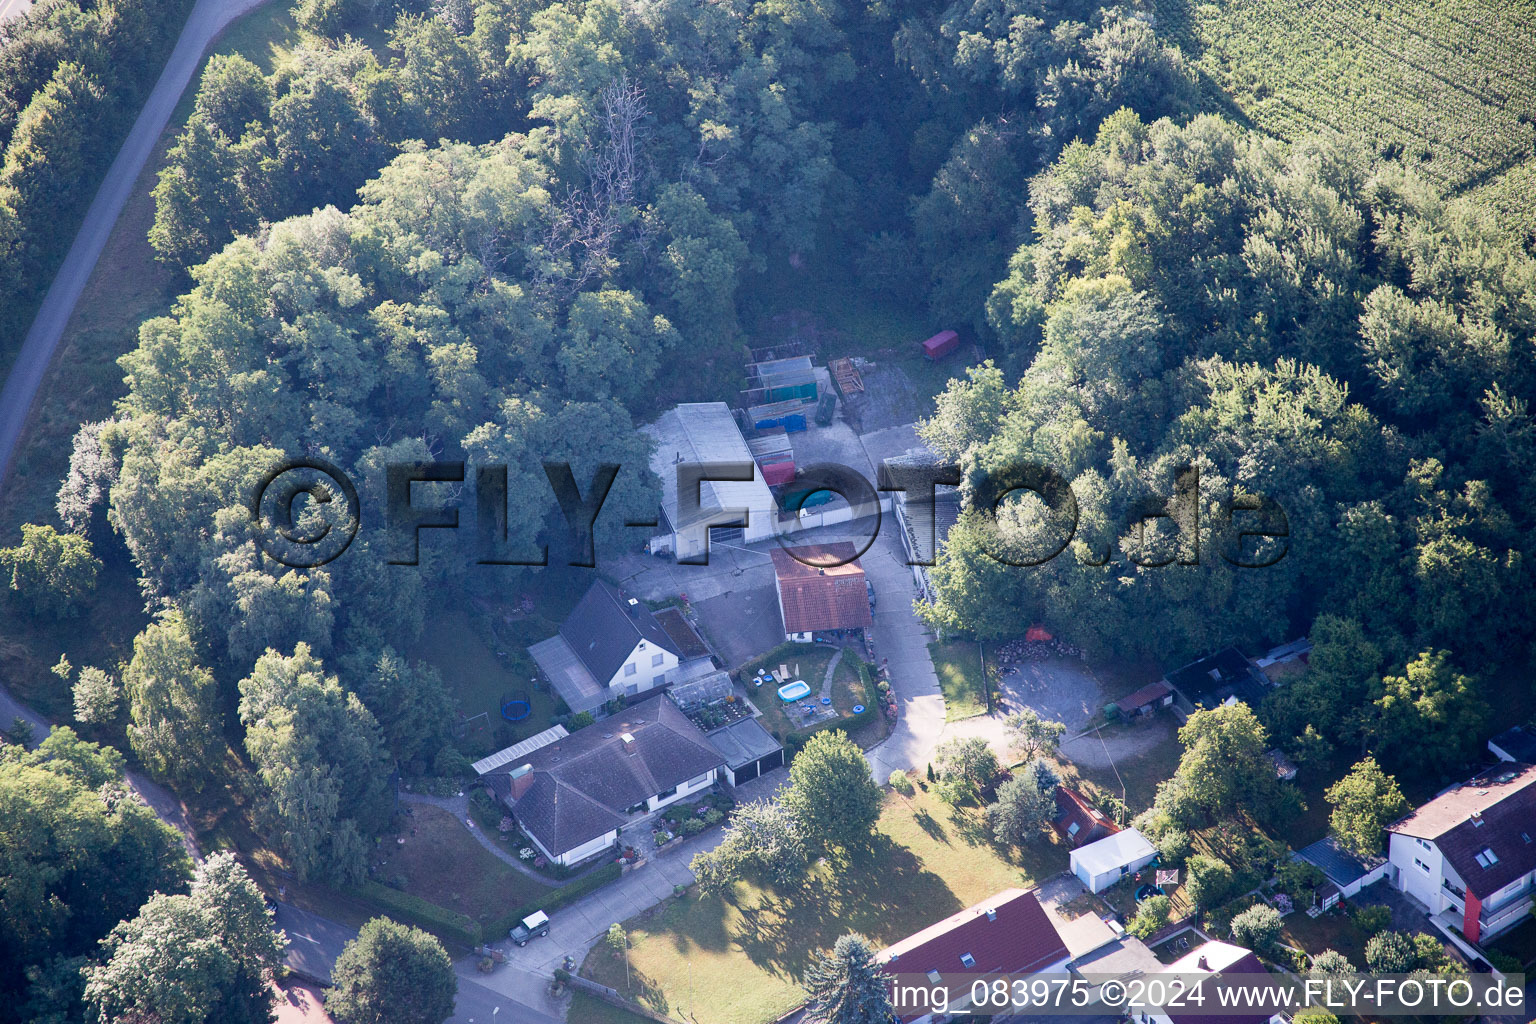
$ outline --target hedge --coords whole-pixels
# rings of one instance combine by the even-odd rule
[[[469,947],[478,946],[482,940],[481,926],[467,915],[440,907],[418,896],[395,889],[370,879],[354,891],[363,898],[383,906],[401,919],[403,923],[411,924]]]
[[[552,890],[540,898],[525,904],[486,924],[483,929],[487,940],[493,941],[500,938],[525,917],[539,910],[550,912],[567,905],[616,880],[622,875],[622,866],[616,862],[611,862],[568,884]]]

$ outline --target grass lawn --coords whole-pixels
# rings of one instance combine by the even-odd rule
[[[972,808],[955,811],[920,789],[910,800],[888,792],[874,849],[846,864],[816,865],[803,888],[779,891],[739,882],[726,897],[672,899],[625,925],[631,937],[630,960],[638,1002],[679,1017],[693,1011],[699,1024],[764,1024],[799,1004],[805,997],[799,981],[814,955],[848,931],[859,931],[884,946],[1001,890],[1065,871],[1066,849],[1049,844],[1004,858],[989,844],[979,810]],[[623,958],[601,945],[588,955],[583,974],[624,992],[626,983]]]
[[[803,715],[793,712],[803,701],[789,706],[779,699],[775,689],[783,682],[756,688],[751,681],[760,668],[769,668],[777,677],[779,664],[784,663],[790,670],[789,680],[804,679],[811,687],[811,695],[803,700],[818,701],[823,679],[834,648],[820,644],[791,644],[781,646],[745,665],[738,676],[756,707],[763,712],[759,723],[781,741],[804,728],[807,722]],[[869,704],[855,665],[856,653],[847,650],[840,661],[833,678],[832,707],[843,717],[851,716],[853,706]],[[808,724],[814,725],[828,720],[819,716]]]
[[[1345,955],[1358,970],[1366,970],[1364,950],[1369,935],[1357,926],[1346,913],[1325,913],[1314,919],[1308,917],[1304,910],[1299,909],[1284,918],[1282,941],[1301,948],[1314,957],[1326,949],[1333,949]]]
[[[379,846],[379,862],[373,878],[440,906],[469,916],[484,925],[550,890],[493,857],[470,835],[463,822],[438,807],[412,804],[413,815],[401,818],[401,832],[385,834]]]
[[[987,704],[980,650],[976,642],[967,640],[953,640],[945,642],[933,642],[928,645],[945,703],[947,721],[956,721],[987,713]]]
[[[575,991],[572,996],[567,1019],[580,1024],[652,1024],[652,1019],[620,1008],[585,992]]]
[[[457,741],[461,752],[472,758],[480,757],[548,728],[559,703],[559,696],[549,689],[536,689],[532,681],[537,671],[525,647],[553,635],[575,598],[566,596],[563,588],[539,589],[540,602],[532,615],[498,626],[494,648],[480,617],[462,604],[432,614],[425,633],[410,655],[434,666],[457,701],[463,730]],[[530,701],[531,714],[519,722],[508,722],[501,715],[502,702],[513,697]]]
[[[1158,783],[1172,776],[1180,760],[1182,749],[1174,733],[1142,753],[1116,758],[1112,767],[1067,761],[1063,765],[1064,780],[1081,789],[1093,799],[1108,795],[1123,797],[1132,816],[1152,805]],[[1124,723],[1112,723],[1104,727],[1102,735],[1111,746],[1118,730],[1134,730],[1137,726]]]

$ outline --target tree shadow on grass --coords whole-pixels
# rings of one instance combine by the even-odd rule
[[[971,847],[990,847],[993,842],[993,834],[987,823],[985,810],[961,806],[951,807],[950,820],[959,838]]]
[[[929,836],[936,841],[948,845],[950,841],[944,826],[925,809],[917,809],[913,815],[914,822]]]
[[[848,931],[864,934],[878,947],[892,942],[962,909],[961,903],[941,877],[923,867],[915,855],[883,835],[876,835],[867,849],[814,869],[804,886],[795,890],[766,893],[751,910],[743,906],[743,929],[736,941],[747,957],[759,966],[800,980],[819,950],[829,948]]]

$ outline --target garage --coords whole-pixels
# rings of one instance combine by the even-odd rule
[[[706,738],[725,759],[724,779],[733,786],[740,785],[784,765],[783,748],[755,719],[747,719],[710,733]]]

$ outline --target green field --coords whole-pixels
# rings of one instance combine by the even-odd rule
[[[1213,110],[1240,114],[1266,133],[1288,140],[1331,128],[1364,139],[1383,154],[1397,154],[1450,192],[1476,190],[1505,214],[1518,217],[1527,232],[1536,224],[1536,74],[1536,7],[1520,0],[1345,0],[1306,3],[1295,0],[1241,0],[1220,4],[1157,0],[1158,31],[1176,42],[1202,73]]]
[[[625,923],[630,935],[631,990],[639,1002],[677,1018],[698,1020],[699,1024],[766,1024],[804,1000],[800,979],[818,949],[829,947],[845,932],[859,931],[879,946],[887,945],[1001,890],[1056,875],[1067,867],[1066,849],[1045,839],[1007,860],[993,848],[977,808],[952,809],[921,789],[910,800],[888,792],[874,849],[846,864],[818,864],[802,889],[778,891],[738,882],[729,896],[666,901],[649,914]],[[625,960],[600,943],[589,955],[581,973],[622,992],[626,990]]]
[[[928,645],[945,703],[946,721],[956,721],[987,713],[988,709],[980,650],[977,642],[968,640],[954,640],[945,642],[933,642]]]

